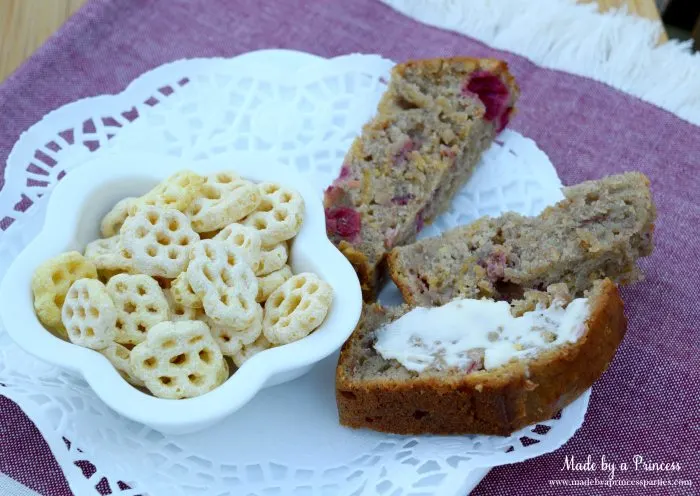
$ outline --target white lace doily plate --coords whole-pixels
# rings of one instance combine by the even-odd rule
[[[563,410],[559,417],[524,429],[508,437],[480,436],[396,436],[339,427],[334,398],[334,370],[337,353],[326,359],[300,380],[262,390],[251,402],[219,424],[193,435],[167,436],[117,415],[102,403],[82,379],[26,355],[0,331],[0,382],[6,386],[1,390],[29,415],[49,444],[76,495],[98,494],[95,487],[104,477],[115,495],[249,495],[462,495],[471,490],[492,466],[517,462],[552,451],[566,442],[583,423],[590,391]],[[0,192],[0,219],[15,222],[0,238],[0,275],[40,229],[46,211],[43,196],[65,172],[85,161],[87,155],[112,150],[148,151],[190,160],[195,170],[198,162],[234,151],[264,154],[303,173],[320,194],[336,175],[351,141],[374,111],[393,62],[372,55],[350,55],[329,60],[291,51],[262,51],[227,59],[185,60],[162,66],[139,77],[123,93],[83,100],[58,109],[24,133],[8,159],[5,188]],[[471,180],[456,197],[450,210],[424,231],[426,236],[479,217],[512,209],[531,215],[561,198],[559,179],[545,154],[529,139],[507,130],[487,153]],[[98,470],[87,479],[74,462],[89,459]],[[24,196],[35,203],[24,213],[13,208]],[[384,301],[392,299],[391,287],[381,295]]]

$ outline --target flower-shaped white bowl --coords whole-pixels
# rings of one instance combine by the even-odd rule
[[[338,349],[351,333],[360,317],[362,300],[359,282],[351,265],[326,237],[324,212],[320,194],[288,166],[273,162],[260,155],[236,154],[210,161],[187,162],[176,158],[143,154],[99,153],[93,160],[68,174],[56,187],[50,198],[43,230],[12,264],[0,286],[0,318],[11,337],[28,352],[46,361],[82,375],[100,398],[110,407],[122,415],[160,431],[173,434],[188,433],[208,427],[243,406],[261,389],[295,379],[310,370],[313,365]],[[119,199],[142,194],[171,174],[182,169],[191,169],[203,174],[220,170],[232,170],[249,180],[278,182],[298,190],[305,200],[305,215],[302,229],[292,243],[289,262],[294,273],[309,271],[316,273],[333,287],[333,303],[325,321],[314,333],[297,342],[267,350],[251,358],[221,386],[203,396],[182,400],[160,399],[141,392],[124,381],[105,357],[95,351],[80,347],[55,337],[42,326],[34,313],[31,286],[32,273],[41,262],[62,252],[73,250],[82,252],[88,242],[99,237],[100,220]]]

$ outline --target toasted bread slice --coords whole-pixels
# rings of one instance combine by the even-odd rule
[[[544,349],[530,358],[511,361],[497,368],[466,373],[453,369],[420,373],[410,371],[394,360],[386,360],[374,350],[375,330],[404,314],[410,307],[383,308],[377,304],[365,306],[360,323],[342,349],[336,373],[336,397],[341,425],[357,428],[364,427],[379,431],[403,434],[474,434],[507,435],[530,424],[549,419],[590,387],[606,369],[613,358],[626,330],[626,320],[617,287],[608,279],[594,282],[593,288],[587,293],[589,312],[582,334],[575,342]],[[512,307],[524,309],[528,302],[520,302]]]

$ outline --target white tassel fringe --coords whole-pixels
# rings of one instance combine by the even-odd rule
[[[700,53],[692,53],[692,42],[669,41],[657,46],[662,27],[660,23],[628,14],[625,9],[603,13],[598,12],[595,4],[578,4],[573,0],[380,0],[398,11],[420,22],[475,38],[495,48],[508,51],[526,57],[541,66],[573,73],[599,81],[663,108],[696,125],[700,125]]]

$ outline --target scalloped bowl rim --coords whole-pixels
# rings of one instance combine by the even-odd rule
[[[250,153],[231,153],[208,160],[193,162],[174,157],[144,153],[111,153],[105,150],[68,174],[55,187],[48,202],[46,218],[41,232],[14,260],[0,286],[0,317],[13,340],[28,352],[54,365],[80,373],[94,391],[109,407],[128,418],[164,431],[190,432],[207,426],[239,409],[254,397],[273,375],[289,373],[311,366],[336,351],[350,335],[359,320],[362,304],[360,284],[351,265],[326,236],[324,211],[320,194],[292,168],[262,154]],[[35,315],[31,290],[31,277],[36,267],[45,260],[65,251],[84,248],[75,241],[85,210],[87,200],[117,181],[140,181],[141,187],[130,195],[139,195],[172,173],[183,168],[202,173],[229,170],[254,181],[273,181],[297,189],[305,200],[304,222],[292,245],[290,263],[315,272],[333,287],[334,299],[325,321],[314,333],[299,341],[259,353],[249,360],[221,386],[202,396],[181,400],[160,399],[141,392],[126,382],[107,359],[98,352],[61,340],[46,330]],[[89,207],[102,216],[113,203]],[[99,236],[99,226],[95,225],[95,237]]]

